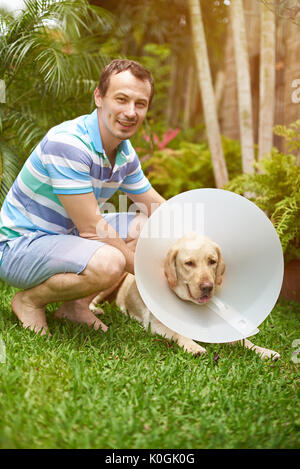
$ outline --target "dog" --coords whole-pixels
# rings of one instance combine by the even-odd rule
[[[182,237],[171,246],[167,253],[164,264],[164,272],[169,286],[180,299],[197,304],[201,310],[202,304],[207,304],[221,285],[225,271],[225,263],[219,246],[208,238],[191,233]],[[96,315],[104,312],[96,306],[108,298],[115,299],[117,305],[123,313],[127,314],[139,321],[146,330],[150,327],[152,335],[156,333],[169,340],[173,340],[186,351],[197,356],[206,353],[206,349],[196,342],[173,331],[159,321],[144,304],[137,287],[134,275],[125,273],[115,285],[96,296],[89,305],[91,311]],[[269,358],[276,360],[281,357],[277,352],[256,346],[245,338],[240,343],[260,355],[261,358]]]

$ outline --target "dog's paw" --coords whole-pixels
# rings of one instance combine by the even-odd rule
[[[95,315],[104,314],[104,312],[102,308],[98,308],[93,302],[91,303],[90,303],[89,307],[90,311],[94,313]]]
[[[280,354],[272,350],[266,349],[261,349],[261,350],[257,352],[263,360],[264,359],[270,359],[274,361],[278,360],[280,358]]]
[[[280,358],[280,354],[275,351],[265,348],[257,346],[254,346],[253,343],[251,349],[253,350],[259,355],[261,359],[270,359],[275,361],[279,359]]]
[[[182,344],[183,347],[186,352],[191,353],[196,356],[199,356],[206,353],[207,352],[205,348],[201,347],[200,345],[195,342],[191,340],[190,342]]]

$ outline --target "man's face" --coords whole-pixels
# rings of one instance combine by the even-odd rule
[[[139,130],[147,113],[151,91],[151,86],[149,82],[137,79],[130,71],[125,71],[117,74],[113,74],[110,78],[109,86],[104,97],[101,97],[97,87],[95,91],[95,103],[100,113],[100,127],[102,139],[112,144],[118,144],[122,141],[131,137]]]

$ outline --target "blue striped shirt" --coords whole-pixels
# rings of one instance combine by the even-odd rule
[[[0,215],[0,242],[6,241],[13,238],[39,230],[52,234],[69,234],[75,229],[74,225],[58,198],[56,194],[80,194],[93,192],[100,207],[118,190],[134,194],[146,192],[151,186],[143,172],[138,157],[129,140],[124,140],[118,147],[113,169],[103,149],[98,123],[97,108],[91,113],[66,122],[52,128],[37,146],[26,161],[20,173],[11,188],[3,204]]]

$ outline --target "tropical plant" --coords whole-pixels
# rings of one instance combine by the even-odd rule
[[[288,126],[280,125],[276,125],[274,128],[274,133],[279,136],[283,137],[285,140],[288,151],[292,151],[291,152],[300,150],[300,119],[299,119],[292,123]]]
[[[179,128],[173,129],[169,128],[165,130],[161,137],[160,137],[154,132],[149,127],[148,133],[143,129],[139,137],[135,139],[136,142],[140,142],[141,146],[137,146],[136,149],[139,155],[142,162],[146,161],[149,157],[153,155],[154,152],[158,150],[162,150],[167,147],[172,140],[176,138],[176,136],[180,133],[181,129]]]
[[[167,148],[163,150],[154,152],[153,156],[148,159],[143,165],[146,174],[152,184],[164,198],[168,199],[182,192],[198,188],[211,187],[215,186],[211,161],[211,157],[209,149],[206,143],[198,144],[194,144],[186,142],[182,142],[177,150]]]
[[[101,53],[101,35],[111,26],[113,16],[101,8],[89,4],[87,0],[25,0],[25,9],[16,17],[2,11],[0,15],[0,77],[6,84],[5,100],[0,105],[0,143],[1,171],[0,202],[1,204],[22,163],[49,128],[65,120],[71,119],[92,109],[92,91],[96,86],[101,68],[109,59]]]
[[[177,149],[169,148],[156,151],[143,164],[143,168],[150,181],[160,194],[167,199],[182,192],[194,189],[209,187],[215,187],[215,182],[212,164],[211,153],[208,144],[204,142],[196,144],[182,140]],[[230,177],[234,177],[242,172],[241,165],[241,149],[239,143],[222,136],[222,145]]]
[[[148,122],[164,122],[166,119],[166,108],[168,105],[168,94],[170,86],[170,69],[169,58],[171,51],[168,44],[160,44],[148,43],[143,47],[141,56],[137,57],[133,57],[133,59],[137,60],[152,73],[155,85],[155,97],[147,114],[147,118]]]
[[[286,261],[295,258],[300,258],[300,166],[297,164],[295,155],[281,153],[275,147],[269,155],[254,165],[260,171],[255,174],[243,174],[233,179],[225,188],[242,195],[245,193],[251,194],[251,200],[263,210],[269,217],[273,223],[281,242]],[[288,144],[296,145],[300,144],[300,133],[296,141],[294,131],[297,122],[300,129],[300,120],[293,124],[292,134],[286,126],[279,126],[274,128],[275,133],[284,136]]]

